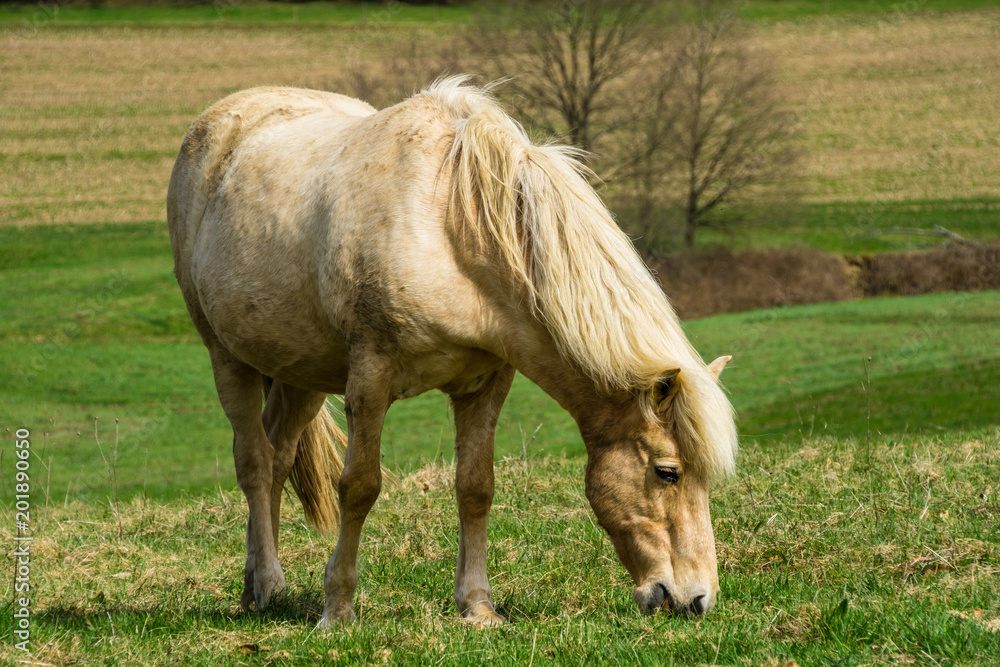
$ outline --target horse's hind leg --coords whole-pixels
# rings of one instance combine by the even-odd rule
[[[452,396],[456,427],[456,492],[460,522],[460,541],[454,595],[460,613],[465,620],[489,626],[503,624],[504,618],[495,611],[486,568],[487,546],[487,521],[493,498],[494,480],[493,456],[495,428],[502,405],[509,391],[514,375],[514,367],[506,366],[494,374],[490,380],[477,392],[463,396]]]
[[[272,472],[274,449],[265,432],[261,416],[262,394],[262,376],[257,370],[241,362],[218,343],[211,347],[210,351],[216,385],[221,404],[233,428],[234,434],[233,452],[238,483],[247,500],[249,511],[246,539],[247,551],[244,585],[241,603],[245,609],[255,602],[258,609],[265,607],[272,595],[284,587],[285,579],[277,559],[271,516]]]
[[[269,389],[263,415],[263,423],[269,440],[274,447],[270,496],[271,525],[274,545],[276,550],[279,542],[280,514],[281,497],[285,483],[293,466],[300,437],[305,429],[324,406],[326,394],[295,387],[276,380]]]

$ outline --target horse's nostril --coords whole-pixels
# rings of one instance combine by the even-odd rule
[[[656,584],[662,592],[663,598],[662,596],[661,602],[659,606],[666,604],[668,608],[673,609],[674,605],[673,599],[665,585],[661,583]]]
[[[691,608],[692,612],[696,615],[701,615],[705,613],[706,609],[706,600],[707,596],[701,595],[694,598],[691,603]]]

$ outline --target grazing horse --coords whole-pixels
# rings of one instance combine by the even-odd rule
[[[380,438],[384,417],[392,402],[438,388],[451,398],[456,428],[456,490],[460,530],[454,597],[462,617],[488,626],[504,622],[495,609],[486,570],[487,520],[494,492],[494,429],[516,369],[542,388],[575,418],[587,449],[586,496],[634,582],[633,597],[640,608],[693,615],[712,609],[719,589],[708,493],[711,478],[733,471],[737,440],[733,410],[716,380],[728,356],[706,365],[687,340],[668,301],[593,189],[573,149],[535,144],[486,92],[453,77],[381,112],[349,96],[272,86],[235,93],[212,106],[196,120],[184,139],[169,183],[168,216],[176,275],[191,317],[209,352],[219,398],[233,429],[237,479],[249,506],[243,606],[262,608],[285,583],[277,552],[281,491],[289,477],[309,519],[322,530],[339,522],[339,540],[325,570],[323,626],[355,619],[356,562],[362,525],[381,491]],[[343,394],[347,438],[324,408],[327,394]],[[333,444],[347,442],[342,470]]]

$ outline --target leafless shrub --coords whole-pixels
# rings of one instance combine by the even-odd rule
[[[692,253],[680,253],[649,261],[651,267],[682,318],[697,318],[719,313],[743,311],[758,308],[847,300],[855,296],[849,265],[842,259],[812,248],[786,248],[735,250],[720,248]]]
[[[713,214],[720,205],[755,186],[779,179],[796,156],[790,141],[795,132],[796,120],[774,93],[774,67],[751,53],[745,36],[731,15],[714,13],[714,2],[701,2],[699,22],[681,29],[680,47],[673,55],[671,79],[654,113],[643,119],[643,133],[647,144],[656,148],[640,166],[663,175],[659,188],[643,188],[640,193],[646,198],[657,196],[683,213],[683,247],[693,248],[697,229],[721,224]]]
[[[988,289],[1000,289],[1000,243],[980,244],[954,243],[927,251],[899,253],[885,253],[868,256],[850,258],[849,262],[860,268],[862,289],[865,296],[888,295],[911,295],[950,291],[974,291]]]
[[[646,0],[625,3],[608,0],[517,0],[486,7],[467,36],[469,47],[486,54],[491,77],[505,79],[504,93],[527,126],[550,137],[555,136],[588,152],[599,151],[607,138],[634,120],[635,94],[627,102],[620,97],[621,82],[638,68],[651,41],[650,22],[658,19],[657,4]]]

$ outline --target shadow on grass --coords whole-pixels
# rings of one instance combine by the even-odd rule
[[[35,622],[64,630],[95,630],[105,627],[111,631],[113,626],[126,626],[136,621],[151,628],[195,627],[199,625],[208,625],[214,627],[268,625],[275,623],[298,625],[311,628],[319,621],[323,611],[322,595],[310,589],[277,594],[265,610],[244,610],[238,607],[238,599],[229,596],[192,600],[183,594],[186,589],[179,588],[164,592],[161,600],[135,604],[106,600],[101,592],[85,602],[86,608],[64,603],[56,604],[36,610],[32,617]]]

